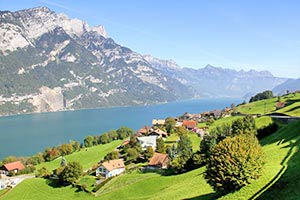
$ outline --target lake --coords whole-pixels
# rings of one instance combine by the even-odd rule
[[[241,101],[237,99],[201,99],[199,100],[193,100],[181,101],[163,104],[146,106],[121,107],[100,109],[96,109],[48,113],[23,115],[4,117],[0,118],[0,160],[10,155],[21,156],[28,156],[44,150],[48,146],[52,147],[64,143],[69,142],[69,140],[76,140],[82,142],[86,135],[98,135],[111,129],[116,129],[122,126],[127,126],[135,130],[145,125],[150,125],[153,118],[165,118],[169,116],[175,117],[183,114],[184,112],[195,113],[217,109],[222,109],[234,103],[240,103]]]

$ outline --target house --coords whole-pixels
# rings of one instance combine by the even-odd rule
[[[143,127],[136,132],[135,135],[135,136],[140,137],[141,136],[145,136],[149,134],[149,132],[153,129],[149,126],[145,126]]]
[[[141,144],[143,150],[146,150],[147,147],[150,146],[154,149],[152,150],[156,150],[156,144],[157,136],[145,136],[143,137],[137,137],[138,142]]]
[[[101,164],[96,170],[96,176],[101,176],[107,178],[111,177],[116,176],[124,172],[125,170],[125,166],[123,160],[124,159],[116,159],[114,160],[106,161]]]
[[[204,137],[206,133],[205,133],[204,129],[200,128],[195,128],[194,131],[195,132],[197,133],[199,137],[203,138]]]
[[[164,138],[168,137],[168,133],[165,132],[160,129],[156,129],[152,131],[151,131],[149,135],[150,136],[158,136],[160,138]]]
[[[285,103],[283,102],[277,102],[276,105],[276,109],[279,109],[285,107]]]
[[[168,158],[167,154],[158,153],[154,153],[154,154],[149,163],[148,166],[153,169],[158,168],[166,169],[168,166],[169,159]]]
[[[4,179],[0,179],[0,190],[2,190],[6,188],[6,184]]]
[[[188,129],[191,130],[195,128],[197,124],[197,122],[193,120],[184,120],[182,124],[182,126],[183,126]]]
[[[210,116],[211,114],[215,119],[219,119],[222,115],[222,111],[220,110],[214,110],[210,112]]]
[[[165,120],[163,119],[153,119],[152,121],[152,125],[155,126],[164,125],[165,124]]]
[[[15,162],[4,164],[3,168],[4,166],[4,168],[7,172],[6,174],[10,173],[8,172],[12,172],[16,173],[21,170],[25,168],[23,164],[19,161],[15,161]]]
[[[179,121],[177,121],[175,125],[175,127],[178,127],[182,126],[183,123]]]

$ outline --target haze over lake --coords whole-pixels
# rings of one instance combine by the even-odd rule
[[[76,140],[80,142],[88,135],[98,135],[111,129],[116,129],[122,126],[127,126],[135,130],[145,125],[151,125],[152,118],[165,118],[169,116],[175,117],[183,114],[184,112],[195,113],[217,109],[222,109],[234,102],[235,103],[240,103],[239,99],[202,99],[198,100],[191,100],[175,102],[157,105],[146,106],[124,107],[73,111],[50,113],[24,115],[5,117],[0,118],[0,160],[9,155],[24,156],[28,156],[44,150],[48,146],[53,146],[68,142],[71,140]]]

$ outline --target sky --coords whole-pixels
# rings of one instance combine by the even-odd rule
[[[167,0],[88,0],[81,1],[69,0],[0,0],[0,10],[8,10],[13,11],[40,6],[45,6],[56,12],[63,12],[72,18],[76,18],[86,21],[90,26],[103,25],[108,33],[108,36],[112,38],[118,43],[142,54],[150,54],[158,58],[175,60],[182,67],[202,68],[209,64],[214,66],[242,70],[267,70],[280,77],[300,78],[300,1],[296,0],[250,0],[246,1],[222,0],[187,0],[183,1]]]

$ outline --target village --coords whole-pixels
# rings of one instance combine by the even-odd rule
[[[165,141],[172,133],[175,129],[196,134],[199,139],[209,134],[208,127],[206,126],[200,128],[196,126],[200,123],[208,123],[212,120],[230,116],[231,111],[230,107],[223,110],[217,110],[196,114],[184,113],[183,115],[176,118],[158,119],[152,119],[152,126],[145,126],[136,131],[129,139],[125,139],[120,146],[119,146],[112,152],[108,155],[116,154],[113,156],[108,156],[103,160],[100,161],[88,170],[83,173],[88,174],[93,174],[99,180],[95,183],[99,184],[107,179],[108,179],[126,172],[126,169],[129,169],[141,162],[143,164],[141,169],[148,170],[168,169],[170,162],[168,153],[164,143],[163,142],[164,150],[158,149],[158,141]],[[25,167],[21,161],[15,161],[3,165],[0,170],[0,190],[7,188],[12,188],[14,187],[23,180],[27,178],[32,178],[35,176],[30,173],[30,175],[18,175],[24,173]],[[137,157],[129,161],[126,155],[131,153],[126,151],[127,146],[131,144],[133,137],[136,141],[136,149],[141,148],[138,152]],[[66,161],[63,156],[56,158],[57,159],[62,159],[61,166],[64,166]],[[49,178],[57,178],[55,173]],[[147,157],[141,152],[148,152]],[[34,170],[28,171],[33,172]],[[178,136],[177,143],[179,138]]]

